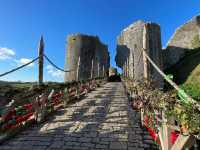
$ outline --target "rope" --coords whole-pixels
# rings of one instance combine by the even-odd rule
[[[160,70],[160,69],[147,54],[145,50],[143,48],[142,51],[143,51],[145,56],[151,64],[158,72],[168,83],[178,91],[178,94],[183,98],[180,98],[184,100],[184,102],[190,101],[188,102],[191,102],[200,112],[200,106],[197,102],[184,92],[184,90],[180,88],[179,87],[176,83],[171,80],[168,76],[164,74],[164,72]]]
[[[29,62],[25,64],[13,69],[2,74],[0,74],[0,77],[2,77],[16,71],[27,66],[28,65],[34,62],[40,58],[38,57]]]
[[[74,70],[65,70],[59,67],[52,62],[54,61],[51,61],[44,53],[44,56],[50,64],[56,68],[57,69],[63,72],[69,72]]]

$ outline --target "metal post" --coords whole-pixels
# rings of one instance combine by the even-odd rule
[[[44,47],[44,43],[42,35],[41,38],[39,42],[38,53],[39,54],[38,67],[39,70],[38,71],[39,75],[38,73],[38,84],[40,87],[43,83],[43,59]]]
[[[78,59],[77,71],[76,74],[77,72],[76,76],[76,80],[79,81],[79,76],[80,64],[80,55]]]
[[[93,65],[93,60],[92,58],[91,70],[91,80],[93,77],[93,67],[94,63]]]

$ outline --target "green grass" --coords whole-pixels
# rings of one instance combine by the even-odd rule
[[[200,63],[199,65],[195,67],[195,68],[188,77],[186,81],[182,86],[183,89],[196,100],[199,101],[200,101]]]
[[[200,101],[200,48],[198,48],[187,52],[185,57],[183,58],[176,64],[172,67],[167,70],[167,74],[173,74],[174,78],[174,81],[182,87],[185,91],[188,94],[193,98],[198,101]]]
[[[30,83],[15,83],[17,84],[13,84],[12,86],[18,88],[29,88],[34,84]]]

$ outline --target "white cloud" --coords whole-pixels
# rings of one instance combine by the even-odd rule
[[[15,61],[18,65],[19,66],[29,63],[31,60],[32,62],[32,59],[26,58],[22,58],[18,60],[15,60]],[[34,63],[32,63],[27,66],[29,67],[33,67],[34,65]]]
[[[4,47],[0,47],[0,60],[2,60],[11,59],[14,55],[15,57],[15,53],[14,50],[13,50],[9,48]]]
[[[61,71],[56,69],[51,65],[47,65],[46,67],[48,74],[49,74],[53,77],[59,78],[63,78],[64,77],[64,73]]]

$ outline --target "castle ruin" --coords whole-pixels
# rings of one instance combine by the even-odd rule
[[[106,45],[101,42],[97,36],[92,36],[80,34],[76,34],[68,36],[67,41],[67,49],[66,58],[65,69],[68,70],[72,70],[69,72],[65,73],[65,77],[64,81],[67,82],[71,81],[84,80],[91,79],[89,78],[101,77],[105,76],[108,71],[110,64],[110,58],[107,45]]]
[[[146,52],[159,67],[162,71],[163,67],[162,51],[161,42],[161,34],[159,25],[158,25],[154,23],[146,23],[142,21],[137,21],[122,31],[121,35],[118,37],[117,54],[115,59],[117,64],[120,68],[122,68],[124,76],[140,81],[144,80],[144,78],[147,78],[147,79],[152,81],[156,81],[156,86],[159,87],[163,87],[163,82],[162,78],[154,68],[147,62],[147,65],[148,69],[146,69],[146,77],[145,77],[144,66],[144,59],[142,51],[143,48],[145,48]],[[145,26],[145,31],[144,29]]]

